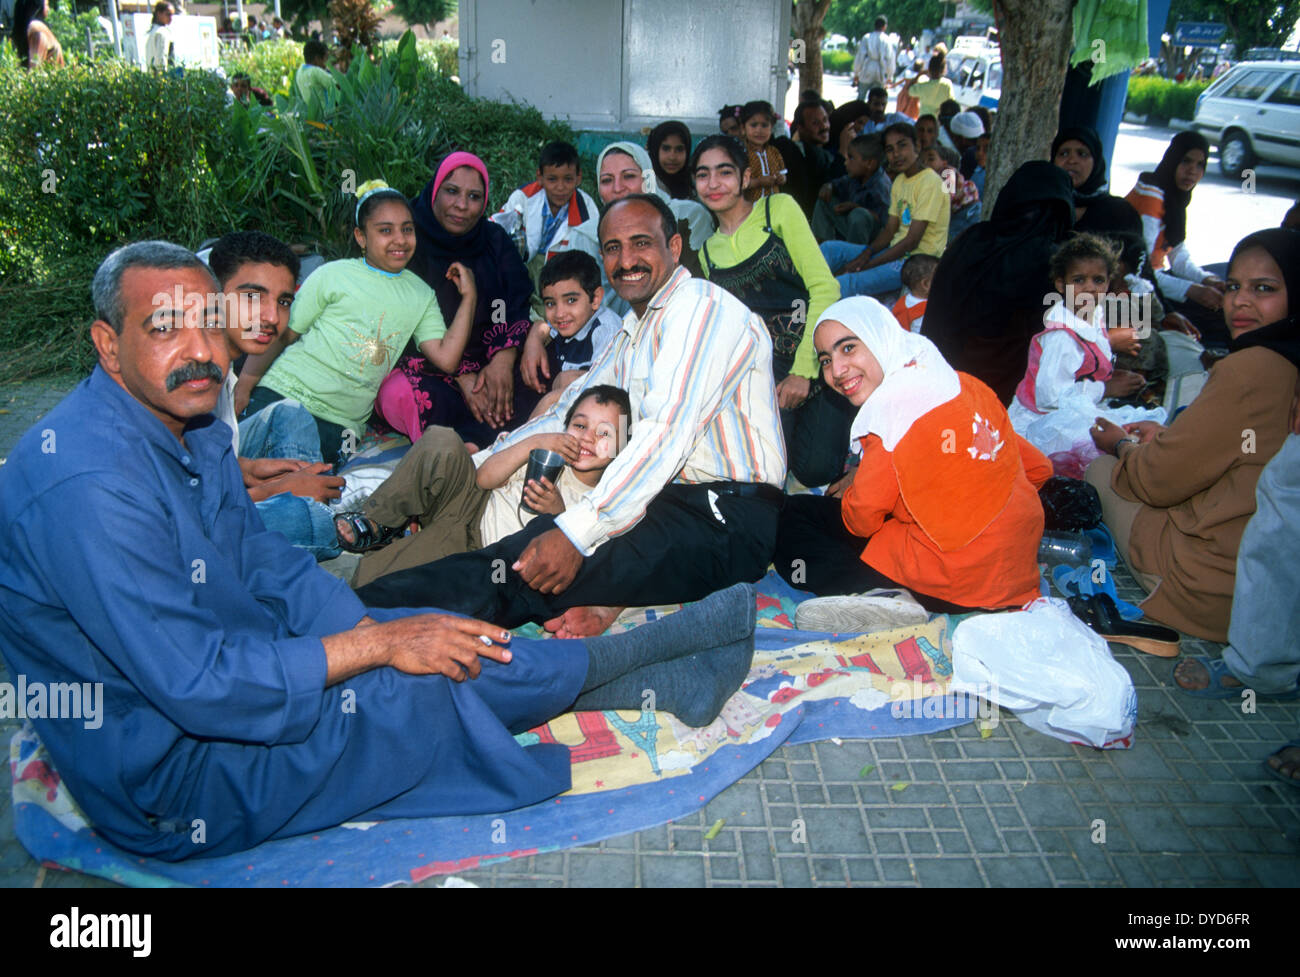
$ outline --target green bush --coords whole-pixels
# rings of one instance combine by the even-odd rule
[[[282,93],[288,95],[295,71],[303,64],[302,43],[286,39],[271,39],[254,44],[251,48],[223,49],[221,64],[228,77],[241,72],[249,75],[253,86],[263,88],[269,93]]]
[[[227,104],[223,82],[215,75],[194,71],[179,79],[112,62],[33,72],[0,66],[0,255],[0,380],[87,366],[91,361],[84,327],[92,319],[89,284],[93,270],[113,246],[159,236],[195,248],[205,239],[239,227],[260,227],[292,243],[305,243],[331,259],[350,253],[353,198],[347,191],[378,177],[410,196],[426,186],[440,157],[457,148],[481,155],[492,178],[489,207],[497,209],[515,187],[533,180],[539,149],[550,140],[578,141],[568,124],[548,122],[533,107],[469,98],[407,34],[376,63],[357,55],[346,75],[333,72],[339,91],[327,106],[309,106],[268,78],[290,45],[265,42],[249,53],[265,72],[250,76],[276,93],[272,109]],[[591,160],[584,160],[584,186],[594,190]]]
[[[822,51],[823,71],[830,73],[851,73],[855,54],[851,51],[837,50],[831,51]]]
[[[1194,117],[1197,97],[1208,87],[1209,82],[1189,82],[1179,83],[1172,80],[1151,76],[1131,76],[1128,85],[1128,94],[1125,108],[1128,112],[1167,120],[1174,118],[1190,120]]]

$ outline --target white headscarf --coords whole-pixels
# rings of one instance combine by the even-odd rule
[[[916,420],[960,393],[960,382],[957,374],[930,340],[902,328],[890,312],[874,298],[861,296],[840,300],[828,307],[817,320],[817,325],[829,320],[840,322],[860,339],[878,361],[883,371],[883,380],[861,407],[851,427],[851,437],[856,440],[873,433],[880,437],[886,450],[892,452]]]
[[[628,154],[641,169],[643,184],[642,192],[656,195],[663,199],[677,218],[688,222],[690,233],[689,247],[697,252],[714,232],[716,224],[712,214],[699,201],[671,198],[668,193],[658,187],[650,156],[644,148],[630,142],[615,142],[605,147],[598,156],[596,170],[599,189],[599,176],[604,160],[609,153],[616,151]],[[602,210],[609,205],[601,199]]]
[[[615,151],[621,152],[632,157],[637,166],[641,167],[643,183],[642,193],[653,193],[667,200],[669,196],[658,188],[657,180],[649,154],[644,148],[631,142],[622,141],[612,143],[605,147],[598,156],[596,170],[598,187],[600,173],[607,155]]]

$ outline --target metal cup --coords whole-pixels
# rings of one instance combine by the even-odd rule
[[[539,482],[543,477],[554,483],[565,464],[563,456],[556,452],[540,448],[530,451],[525,478],[525,485],[530,480],[535,480]],[[537,514],[535,510],[531,509],[521,495],[521,507],[530,513]]]

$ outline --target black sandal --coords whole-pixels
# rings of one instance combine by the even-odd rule
[[[377,533],[373,528],[374,524],[362,511],[338,513],[335,518],[335,526],[340,548],[346,552],[360,554],[384,547],[402,535],[402,529],[384,526],[380,526]],[[352,529],[354,540],[349,544],[337,531],[340,520],[344,522]]]

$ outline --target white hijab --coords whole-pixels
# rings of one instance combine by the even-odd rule
[[[829,320],[840,322],[860,339],[878,361],[883,371],[883,381],[861,406],[851,428],[851,437],[856,440],[873,433],[880,437],[886,450],[892,452],[915,421],[936,407],[953,399],[960,391],[960,379],[930,340],[902,328],[890,312],[874,298],[860,296],[840,300],[828,307],[817,320],[817,325]]]
[[[599,196],[599,177],[605,158],[609,153],[617,151],[631,156],[635,164],[641,168],[644,193],[657,195],[667,203],[670,209],[677,218],[687,220],[690,233],[689,248],[698,252],[714,231],[716,226],[713,216],[703,205],[696,201],[672,198],[657,186],[657,180],[648,151],[632,142],[614,142],[605,147],[598,156],[596,170]],[[608,206],[602,199],[601,204],[602,209]]]
[[[659,190],[656,177],[649,154],[645,149],[631,142],[622,141],[612,143],[605,147],[598,156],[596,169],[598,189],[600,175],[606,155],[616,151],[631,156],[637,166],[641,168],[643,183],[642,193],[653,193],[665,199],[669,199],[667,194]]]

